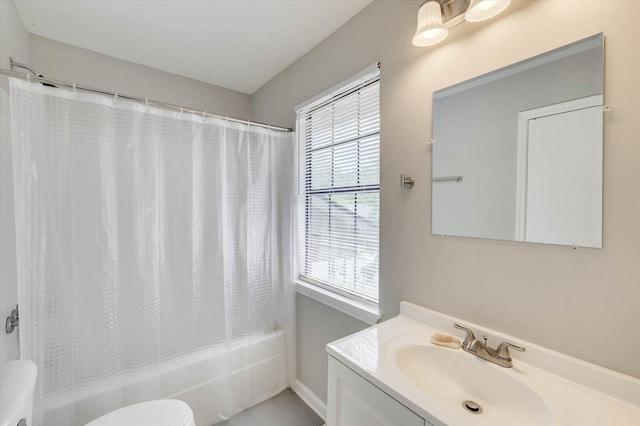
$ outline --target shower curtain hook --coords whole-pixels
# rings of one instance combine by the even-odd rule
[[[182,115],[184,111],[184,110],[183,106],[180,106],[180,116],[182,116]]]
[[[148,98],[145,98],[144,100],[145,106],[148,108],[149,107],[149,103]]]
[[[76,85],[75,81],[73,84],[72,82],[72,88],[73,92],[77,92]]]
[[[30,76],[32,74],[28,73],[27,74],[26,76],[28,83],[31,83]]]
[[[203,121],[206,120],[206,115],[207,113],[205,109],[202,114]]]
[[[118,94],[117,90],[114,94],[114,102],[117,102],[118,98]]]

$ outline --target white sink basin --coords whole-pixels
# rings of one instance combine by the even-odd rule
[[[326,348],[330,355],[426,421],[426,425],[441,426],[495,425],[584,426],[614,425],[619,426],[640,426],[640,379],[620,374],[478,325],[402,301],[399,316],[329,344]],[[464,351],[432,345],[429,340],[434,333],[461,334],[452,325],[460,321],[480,335],[487,335],[491,347],[505,340],[527,348],[525,353],[513,353],[513,368],[503,368]],[[482,407],[482,414],[468,412],[461,403],[469,399]]]
[[[425,345],[417,346],[413,345],[399,348],[396,353],[396,362],[399,369],[406,378],[423,392],[453,409],[468,413],[470,420],[493,425],[539,425],[551,423],[551,414],[549,408],[541,398],[527,386],[509,375],[507,369],[489,363],[463,351]],[[473,413],[463,408],[463,402],[469,399],[482,407],[482,413]]]

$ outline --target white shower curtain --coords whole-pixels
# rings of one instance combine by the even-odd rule
[[[11,112],[16,218],[21,357],[34,360],[39,369],[35,408],[35,425],[78,425],[124,404],[169,396],[167,382],[145,373],[160,365],[203,350],[220,349],[226,354],[218,368],[228,376],[245,359],[250,364],[252,352],[233,352],[234,344],[258,339],[277,330],[286,330],[291,365],[293,293],[290,274],[293,142],[291,134],[186,113],[172,112],[102,95],[52,88],[11,78]],[[211,395],[211,404],[216,404],[218,421],[246,407],[252,388],[264,386],[264,378],[245,374],[239,383],[229,381],[227,392]],[[267,386],[261,396],[281,390]],[[189,387],[189,377],[175,377]],[[132,376],[145,378],[131,385]],[[82,397],[83,404],[73,402]]]

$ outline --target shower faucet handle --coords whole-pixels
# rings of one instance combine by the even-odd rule
[[[18,305],[13,311],[12,309],[11,315],[7,317],[5,324],[5,332],[8,334],[12,333],[19,325],[19,314]]]

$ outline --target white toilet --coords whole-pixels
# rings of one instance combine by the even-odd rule
[[[151,401],[130,405],[111,412],[96,419],[84,426],[195,426],[192,410],[184,401],[169,399]]]

